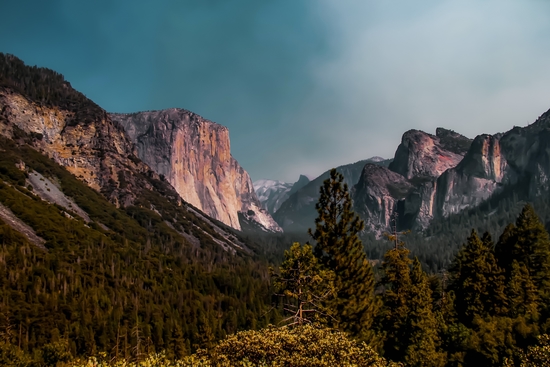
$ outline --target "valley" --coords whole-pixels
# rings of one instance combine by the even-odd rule
[[[263,343],[309,336],[326,346],[331,339],[357,353],[357,365],[466,366],[481,361],[489,367],[518,362],[549,332],[550,226],[550,111],[529,125],[471,139],[446,128],[438,128],[434,135],[418,130],[405,131],[392,159],[374,157],[330,169],[315,178],[301,175],[295,183],[265,179],[254,182],[231,154],[228,128],[181,108],[123,114],[109,113],[72,87],[61,74],[48,69],[29,66],[13,55],[0,54],[0,336],[0,363],[15,353],[21,366],[56,365],[103,355],[107,360],[140,362],[161,352],[166,366],[176,360],[199,366],[220,361],[245,362],[230,344],[265,337]],[[290,311],[308,304],[317,296],[322,300],[312,306],[323,316],[310,318]],[[263,352],[262,346],[238,345],[250,357]],[[277,363],[277,357],[264,355],[254,363]],[[298,329],[273,327],[291,319]],[[318,357],[302,350],[307,366]],[[281,354],[298,347],[289,342]],[[303,323],[314,323],[313,331],[304,327]]]

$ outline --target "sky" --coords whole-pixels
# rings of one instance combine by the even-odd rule
[[[451,129],[472,138],[479,134],[503,132],[515,126],[526,126],[550,108],[550,2],[546,0],[382,0],[93,0],[19,0],[0,2],[0,52],[14,54],[28,64],[51,68],[63,74],[72,85],[109,112],[132,112],[176,107],[187,109],[229,128],[232,154],[255,180],[266,178],[294,182],[302,174],[316,176],[333,167],[376,156],[392,158],[403,133],[411,128],[433,133],[438,126]]]

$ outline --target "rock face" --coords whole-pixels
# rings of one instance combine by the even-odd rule
[[[404,133],[401,143],[398,147],[394,159],[389,168],[409,180],[414,187],[403,200],[399,207],[395,207],[398,217],[399,226],[403,228],[424,228],[429,224],[436,214],[436,203],[437,179],[447,170],[456,166],[462,161],[471,144],[471,140],[453,131],[441,128],[437,128],[435,136],[418,130],[411,130]]]
[[[2,119],[0,119],[0,133],[8,137],[17,136],[17,130],[34,137],[32,145],[59,164],[66,167],[70,172],[98,191],[102,191],[115,204],[125,206],[129,205],[134,201],[138,186],[149,184],[131,179],[127,173],[131,171],[145,173],[151,170],[136,158],[133,144],[128,138],[123,128],[115,122],[102,110],[90,116],[90,120],[74,123],[70,112],[59,108],[43,106],[8,88],[0,88],[0,105],[2,112]]]
[[[516,127],[504,134],[489,135],[485,134],[476,137],[470,149],[462,161],[454,168],[447,171],[438,179],[437,202],[438,216],[446,216],[464,209],[477,206],[492,195],[509,186],[520,184],[526,186],[515,188],[524,192],[526,198],[533,199],[542,192],[549,190],[550,160],[549,140],[550,136],[550,113],[546,112],[534,123],[524,128]]]
[[[264,209],[265,209],[272,215],[278,210],[284,201],[288,199],[290,195],[302,188],[310,182],[309,178],[301,174],[299,180],[293,184],[275,180],[262,179],[254,182],[254,189]]]
[[[413,185],[407,179],[401,175],[392,171],[385,167],[370,163],[367,163],[363,169],[359,181],[354,187],[352,193],[354,200],[354,211],[360,215],[365,221],[366,228],[378,233],[382,232],[390,226],[392,215],[396,209],[399,201],[404,199],[409,193],[413,189]]]
[[[313,227],[317,213],[315,209],[315,205],[319,197],[319,190],[322,185],[323,181],[329,178],[330,170],[329,170],[313,180],[300,189],[290,195],[288,199],[284,202],[274,216],[275,220],[281,225],[285,231],[303,232]],[[387,166],[391,160],[382,160],[378,157],[374,157],[374,159],[370,159],[359,161],[355,163],[342,166],[336,168],[338,172],[342,173],[344,177],[344,181],[348,186],[351,192],[354,185],[359,181],[365,164],[370,163],[382,166]]]
[[[470,207],[476,206],[491,196],[499,186],[503,185],[503,179],[516,181],[513,172],[506,176],[507,164],[501,153],[499,135],[493,136],[484,134],[476,137],[464,159],[455,167],[448,170],[437,180],[437,192],[436,201],[437,215],[444,217]]]
[[[430,179],[437,178],[448,169],[456,166],[462,159],[465,152],[453,148],[451,143],[453,134],[459,140],[468,139],[458,134],[439,128],[436,133],[436,136],[417,130],[409,130],[403,135],[401,144],[398,147],[393,161],[389,167],[392,171],[400,174],[408,179]]]
[[[123,126],[131,140],[136,144],[138,157],[146,163],[157,173],[168,180],[183,199],[212,217],[236,229],[240,229],[239,212],[248,220],[256,222],[269,231],[277,232],[282,230],[262,206],[254,191],[252,182],[248,174],[230,154],[229,132],[227,128],[203,118],[189,111],[181,109],[168,109],[168,110],[144,112],[129,114],[110,114],[110,118]]]
[[[353,198],[356,210],[366,222],[368,228],[378,233],[389,228],[390,224],[389,220],[394,213],[398,215],[398,227],[405,229],[419,229],[426,228],[434,218],[442,218],[465,209],[475,207],[506,188],[529,200],[534,200],[540,193],[550,190],[550,112],[546,112],[534,123],[524,128],[516,127],[504,134],[486,135],[479,135],[472,141],[452,131],[438,128],[435,136],[416,130],[406,132],[392,162],[389,167],[394,172],[390,173],[381,168],[369,164],[365,166],[360,180],[354,189]]]

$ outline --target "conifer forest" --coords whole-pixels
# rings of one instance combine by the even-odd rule
[[[121,212],[66,175],[66,183],[82,193],[82,206],[101,207],[103,218],[127,223],[122,235],[114,237],[78,222],[69,222],[58,207],[40,201],[20,185],[20,172],[3,168],[0,201],[19,215],[37,223],[38,232],[47,239],[47,251],[33,245],[3,222],[0,228],[1,325],[0,364],[23,366],[55,365],[64,366],[141,364],[145,365],[226,366],[320,366],[329,365],[364,366],[543,366],[550,354],[548,338],[550,323],[550,237],[532,206],[526,203],[514,222],[507,225],[497,238],[472,230],[445,271],[431,274],[407,247],[406,236],[387,235],[390,247],[375,265],[368,259],[359,235],[364,223],[350,209],[349,193],[335,169],[323,185],[317,208],[319,215],[310,232],[309,243],[294,243],[281,260],[268,269],[268,255],[258,251],[255,259],[242,256],[211,262],[217,255],[215,249],[202,249],[196,262],[189,262],[190,253],[156,228],[143,244],[135,233],[152,218],[150,213]],[[2,167],[17,154],[43,172],[61,170],[37,154],[14,146],[10,154],[2,156]]]

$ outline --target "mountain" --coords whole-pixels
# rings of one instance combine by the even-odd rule
[[[549,190],[550,164],[550,112],[546,112],[534,123],[524,128],[516,127],[506,133],[479,135],[473,140],[451,130],[437,127],[435,136],[417,129],[405,132],[392,160],[371,159],[336,168],[344,175],[349,187],[355,210],[365,222],[368,230],[378,236],[392,227],[394,222],[399,230],[415,229],[421,231],[427,229],[434,220],[441,220],[455,214],[478,207],[497,194],[502,199],[513,196],[522,200],[532,201]],[[306,231],[316,216],[314,208],[322,181],[328,177],[326,173],[288,197],[273,217],[287,231]]]
[[[411,130],[404,133],[401,142],[396,151],[394,159],[388,168],[401,175],[411,183],[413,187],[404,198],[400,198],[399,205],[393,207],[399,218],[398,225],[404,229],[421,229],[426,227],[435,216],[435,203],[437,184],[437,180],[445,171],[458,165],[467,153],[471,146],[472,140],[451,130],[437,127],[435,136],[418,130]],[[389,227],[390,223],[386,221],[385,228]]]
[[[122,126],[99,106],[74,89],[61,75],[51,70],[28,66],[14,56],[0,54],[0,271],[1,297],[0,312],[3,316],[0,328],[2,334],[16,327],[20,332],[11,340],[25,350],[32,353],[48,343],[60,339],[70,341],[69,348],[73,355],[92,354],[98,351],[138,355],[145,352],[137,333],[155,350],[166,350],[170,356],[181,355],[238,330],[264,326],[275,321],[267,311],[270,306],[269,273],[260,248],[240,232],[209,216],[183,199],[163,175],[158,174],[138,157],[138,150]]]
[[[185,109],[173,109],[125,114],[108,114],[111,120],[121,125],[137,148],[137,156],[155,172],[165,178],[176,190],[183,199],[212,217],[236,229],[242,229],[238,214],[241,213],[241,219],[253,222],[265,231],[280,232],[281,229],[268,212],[263,208],[254,191],[252,182],[248,174],[231,155],[230,150],[229,132],[227,128],[205,119]]]
[[[462,161],[455,167],[447,171],[438,179],[437,184],[436,209],[439,216],[447,216],[452,213],[456,213],[466,208],[477,206],[485,200],[498,193],[510,188],[514,188],[514,192],[529,200],[535,200],[539,195],[548,191],[550,187],[549,179],[550,175],[550,111],[547,111],[532,124],[524,128],[516,127],[503,134],[488,135],[484,134],[476,137],[470,149]]]
[[[278,210],[281,205],[289,196],[309,183],[310,179],[304,175],[300,175],[299,179],[294,184],[286,183],[281,181],[264,179],[256,181],[253,183],[255,191],[263,207],[272,215]]]
[[[329,177],[330,169],[293,193],[289,197],[280,207],[278,211],[274,214],[274,218],[281,226],[285,231],[294,232],[305,232],[308,228],[313,227],[317,213],[315,209],[315,205],[319,196],[319,190],[322,185],[323,181]],[[356,162],[352,164],[345,165],[337,167],[338,172],[342,173],[346,184],[351,188],[358,182],[364,167],[367,163],[372,163],[381,166],[387,166],[392,160],[384,160],[379,157],[373,157],[373,158]]]

